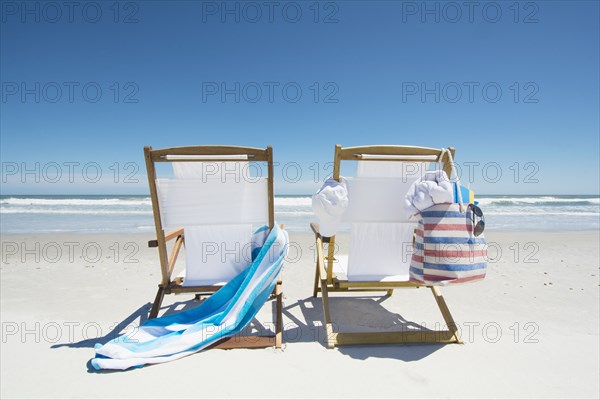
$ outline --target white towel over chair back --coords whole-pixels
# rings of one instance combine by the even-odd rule
[[[266,178],[250,176],[248,162],[173,162],[175,179],[157,179],[158,197],[162,223],[165,230],[184,227],[186,268],[183,286],[196,286],[222,284],[228,282],[251,263],[251,239],[254,226],[268,223],[268,187]]]
[[[404,198],[411,184],[425,173],[428,163],[422,162],[379,161],[358,161],[357,177],[347,178],[349,205],[344,217],[345,222],[351,223],[351,238],[348,259],[347,276],[349,281],[408,281],[411,256],[413,233],[417,222],[410,222],[404,210]]]

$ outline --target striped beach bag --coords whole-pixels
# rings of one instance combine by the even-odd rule
[[[480,209],[472,204],[466,205],[462,203],[462,196],[458,190],[458,203],[451,203],[437,204],[422,211],[415,234],[414,246],[410,269],[410,282],[426,285],[445,285],[479,280],[485,277],[487,266],[487,244],[483,235],[483,221],[476,223],[477,217],[483,217]],[[452,162],[451,155],[448,151],[449,162]]]

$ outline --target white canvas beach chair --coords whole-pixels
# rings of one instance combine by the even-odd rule
[[[310,224],[316,238],[317,257],[313,296],[321,292],[328,347],[359,344],[460,343],[457,327],[441,294],[438,287],[430,287],[448,329],[442,331],[422,330],[408,330],[392,332],[334,332],[329,303],[329,293],[336,292],[386,291],[389,296],[395,288],[414,288],[420,286],[409,281],[409,268],[411,259],[413,238],[416,222],[410,222],[403,209],[404,197],[410,186],[426,170],[428,162],[443,162],[441,149],[400,146],[368,146],[343,148],[336,144],[334,159],[333,179],[340,181],[340,163],[345,160],[358,161],[357,177],[344,178],[348,192],[348,207],[342,219],[351,226],[350,247],[347,255],[336,255],[335,236],[325,237],[320,234],[318,224]],[[449,177],[451,165],[445,162],[444,169]],[[453,155],[455,149],[449,148]]]
[[[167,148],[154,150],[147,145],[144,150],[157,239],[149,241],[149,247],[158,247],[162,278],[149,317],[154,319],[158,314],[165,294],[211,294],[218,290],[247,267],[252,259],[252,236],[254,229],[266,224],[270,231],[274,225],[273,180],[273,156],[271,146],[265,149],[231,146],[199,146]],[[227,340],[216,347],[226,348],[239,347],[281,347],[282,337],[282,300],[281,281],[278,280],[272,295],[276,300],[276,308],[274,317],[275,335],[253,336],[247,340],[238,336]],[[174,178],[157,178],[156,163],[172,163]],[[182,246],[185,250],[185,268],[179,275],[173,275],[177,259]],[[266,171],[266,177],[262,177],[255,171]]]

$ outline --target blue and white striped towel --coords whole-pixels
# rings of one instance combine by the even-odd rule
[[[255,316],[272,292],[283,265],[289,242],[287,232],[275,225],[270,232],[266,226],[260,228],[254,233],[252,241],[255,246],[252,264],[219,290],[195,308],[159,318],[150,320],[136,330],[112,340],[104,345],[95,345],[96,357],[90,361],[94,369],[124,369],[151,364],[163,363],[181,358],[199,351],[225,338],[233,336],[244,328]]]

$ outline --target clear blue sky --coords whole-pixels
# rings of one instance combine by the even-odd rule
[[[597,194],[599,190],[599,28],[600,14],[598,1],[475,2],[470,7],[463,2],[348,1],[328,2],[197,2],[187,1],[81,2],[76,3],[1,2],[1,149],[3,194],[68,193],[146,193],[143,146],[161,147],[200,144],[272,145],[279,165],[297,161],[303,172],[300,182],[285,182],[278,168],[277,193],[310,193],[320,185],[313,183],[315,164],[321,168],[332,160],[334,145],[403,144],[438,147],[456,146],[458,163],[475,163],[472,187],[481,194]],[[98,162],[104,177],[92,184],[81,179],[83,165]],[[139,167],[140,184],[123,183],[123,176]],[[35,173],[21,175],[23,168],[35,170],[40,162],[39,184]],[[117,162],[120,173],[116,184],[112,181]],[[73,182],[68,181],[69,163],[73,166]],[[55,162],[63,174],[57,179]],[[222,97],[223,84],[230,92]]]

